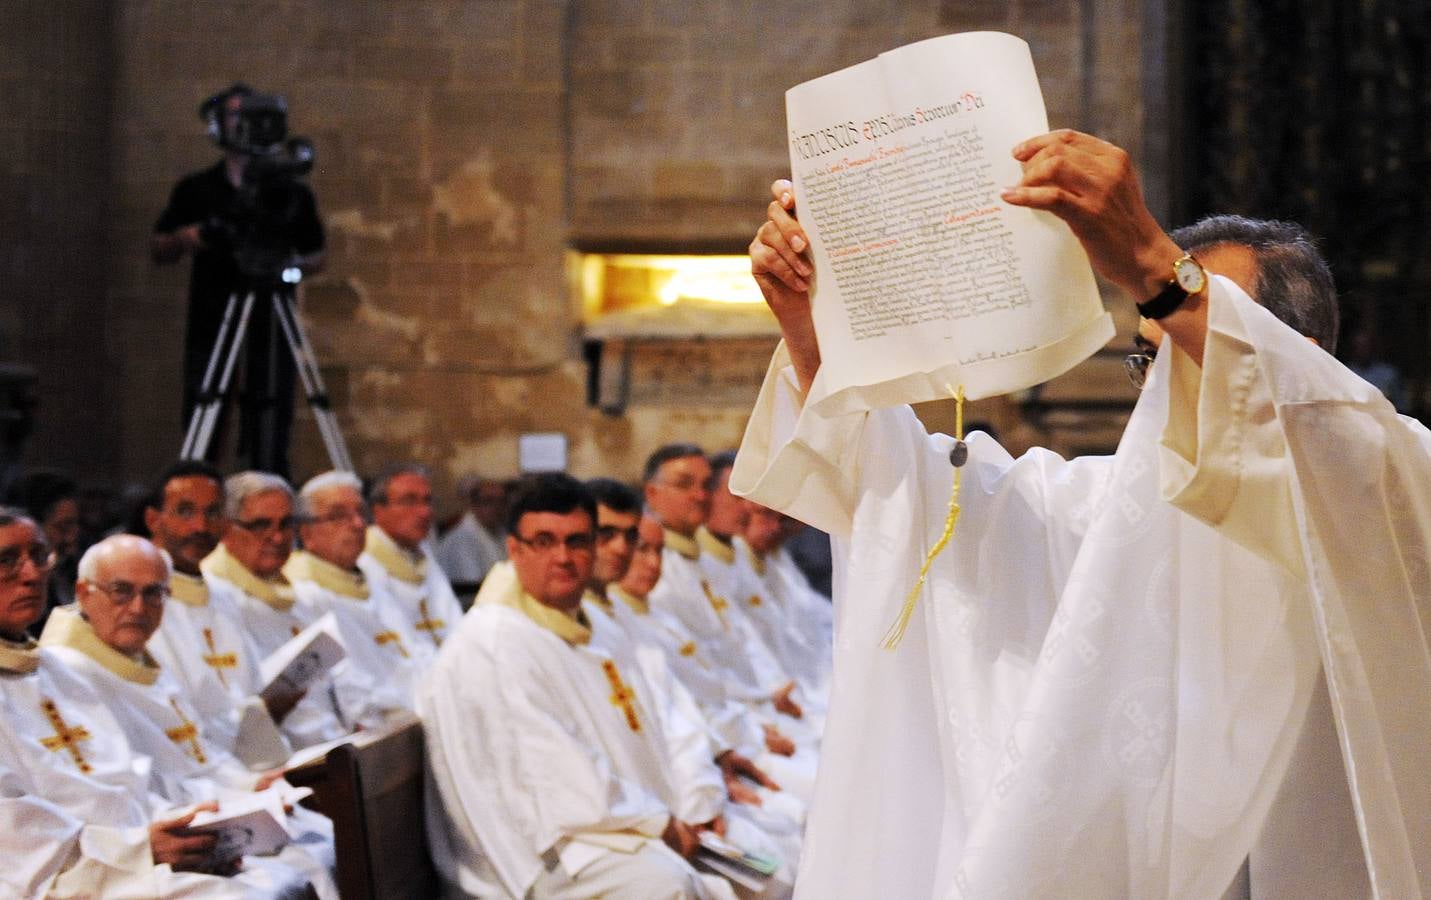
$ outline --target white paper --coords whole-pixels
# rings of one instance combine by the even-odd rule
[[[346,653],[339,637],[336,621],[331,611],[318,619],[263,660],[260,665],[260,674],[266,684],[260,695],[266,698],[275,693],[293,693],[304,690],[316,679],[345,657]]]
[[[843,412],[945,398],[960,385],[971,400],[1014,391],[1051,379],[1091,355],[1114,334],[1085,254],[1067,227],[1052,215],[1011,206],[998,197],[1001,189],[1018,182],[1022,170],[1010,152],[1018,142],[1048,131],[1046,114],[1027,43],[1006,33],[978,32],[924,40],[790,89],[786,96],[792,171],[801,223],[809,236],[816,275],[812,286],[813,314],[823,362],[809,398],[822,412]]]
[[[522,473],[561,472],[565,471],[567,464],[567,440],[565,434],[558,432],[523,433],[519,438],[519,468]]]
[[[283,823],[287,820],[282,808],[285,796],[273,791],[263,791],[238,799],[224,799],[218,812],[200,812],[187,827],[190,831],[217,834],[219,839],[212,853],[216,861],[222,862],[246,855],[265,855],[276,853],[290,841]],[[295,789],[289,792],[289,799],[299,799],[312,793],[310,789]]]

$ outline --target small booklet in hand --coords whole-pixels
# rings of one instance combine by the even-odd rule
[[[243,856],[278,853],[290,840],[283,823],[287,820],[281,805],[283,797],[270,791],[257,793],[238,799],[224,799],[218,812],[200,812],[187,827],[191,832],[216,834],[219,839],[213,851],[215,862],[224,863]],[[299,798],[307,794],[290,791],[290,798]]]
[[[290,694],[306,690],[312,682],[328,671],[347,655],[338,635],[338,627],[332,613],[327,613],[311,624],[260,663],[260,672],[265,685],[260,694],[266,702],[276,695]]]
[[[784,864],[778,857],[746,851],[710,831],[701,831],[700,836],[700,846],[696,853],[695,860],[704,867],[727,878],[733,882],[754,891],[762,890],[769,878]]]

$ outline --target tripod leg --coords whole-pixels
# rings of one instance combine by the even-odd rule
[[[191,412],[185,437],[181,448],[180,457],[186,459],[199,459],[203,454],[195,455],[193,451],[200,431],[200,422],[205,417],[211,394],[211,389],[218,363],[229,335],[229,330],[233,323],[234,313],[238,305],[238,295],[232,292],[228,298],[221,324],[210,352],[198,394]]]
[[[272,296],[275,313],[280,323],[303,385],[307,401],[313,413],[333,467],[341,471],[354,471],[353,465],[326,392],[312,347],[297,315],[294,304],[277,291]]]
[[[210,394],[196,419],[198,430],[185,458],[202,459],[207,453],[228,389],[238,355],[243,345],[255,297],[251,290],[244,299],[237,325],[225,350],[226,355],[217,389]],[[215,354],[210,363],[212,369],[217,359],[220,347],[216,345]]]

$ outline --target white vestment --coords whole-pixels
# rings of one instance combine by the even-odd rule
[[[295,591],[300,618],[311,623],[331,611],[347,656],[334,667],[331,676],[333,697],[345,728],[381,728],[393,714],[413,710],[417,673],[402,634],[393,600],[368,584],[361,571],[347,572],[308,552],[294,552],[284,570]]]
[[[173,817],[169,804],[150,790],[151,759],[133,751],[105,702],[48,650],[28,651],[38,663],[15,668],[13,645],[6,645],[0,665],[0,861],[0,884],[5,896],[145,900],[156,898],[266,898],[303,895],[308,887],[305,875],[274,860],[226,878],[177,871],[153,861],[148,830],[152,819]]]
[[[274,653],[311,623],[303,615],[307,609],[297,605],[293,588],[281,573],[270,579],[260,578],[245,567],[221,545],[201,563],[213,594],[226,595],[260,661]],[[351,732],[341,719],[332,693],[333,687],[330,675],[324,674],[311,682],[303,697],[278,724],[283,735],[294,750],[340,738]],[[264,687],[256,671],[252,689],[256,692]]]
[[[420,676],[430,667],[443,643],[456,628],[462,616],[462,609],[445,574],[424,545],[416,556],[396,544],[379,526],[373,525],[368,528],[366,548],[358,563],[373,590],[381,592],[392,599],[405,646]]]
[[[560,867],[572,878],[597,858],[636,851],[648,842],[658,842],[673,811],[697,801],[681,795],[671,780],[668,750],[640,697],[630,669],[623,671],[607,652],[583,639],[577,622],[519,595],[511,599],[521,607],[480,602],[468,612],[418,689],[418,709],[423,721],[436,796],[429,807],[429,835],[435,864],[452,892],[481,897],[524,897],[544,872]],[[574,644],[551,629],[564,626]],[[693,888],[692,896],[706,896],[708,888]],[[556,623],[538,624],[532,614]]]
[[[53,610],[39,643],[84,680],[115,717],[132,750],[150,758],[151,789],[172,806],[182,807],[211,800],[224,801],[243,799],[254,791],[258,778],[222,745],[205,734],[204,720],[178,684],[149,657],[135,661],[104,644],[73,606]],[[278,782],[265,789],[274,797],[273,810],[293,841],[272,858],[246,858],[245,866],[281,866],[301,873],[323,897],[336,900],[337,892],[331,874],[334,863],[333,826],[324,816],[296,805],[290,815],[283,812],[285,782]]]
[[[166,603],[160,626],[148,643],[147,650],[170,676],[176,679],[201,712],[212,735],[254,769],[278,765],[289,753],[287,743],[257,694],[262,686],[259,670],[259,654],[245,628],[231,590],[221,585],[213,591],[215,580],[205,576],[192,576],[176,571],[171,574],[171,594]],[[280,748],[277,753],[249,752],[253,747]],[[262,732],[257,740],[249,740],[255,732]]]
[[[434,556],[450,582],[460,584],[476,584],[482,581],[493,566],[506,558],[504,535],[491,532],[478,522],[474,514],[468,510],[455,525],[437,540]]]
[[[835,534],[836,654],[832,704],[799,882],[802,896],[1217,898],[1251,852],[1254,873],[1274,834],[1299,828],[1269,813],[1318,761],[1294,759],[1302,735],[1318,728],[1319,669],[1325,671],[1350,790],[1291,790],[1322,828],[1360,827],[1378,897],[1411,898],[1431,894],[1431,706],[1405,698],[1431,696],[1426,540],[1431,531],[1431,438],[1328,355],[1274,319],[1227,280],[1213,279],[1207,352],[1201,371],[1167,341],[1114,457],[1065,460],[1038,449],[1014,461],[983,434],[970,437],[957,534],[934,565],[903,643],[892,653],[878,647],[944,525],[952,480],[948,436],[928,436],[907,407],[825,419],[802,407],[797,383],[777,352],[732,475],[732,489]],[[1296,865],[1330,883],[1357,883],[1360,861],[1311,851]],[[1283,896],[1271,872],[1262,894]]]

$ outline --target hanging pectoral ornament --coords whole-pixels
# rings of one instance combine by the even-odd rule
[[[921,568],[918,579],[906,598],[897,619],[883,638],[881,645],[886,650],[895,650],[904,636],[931,567],[935,559],[953,537],[958,521],[960,510],[959,500],[962,468],[968,461],[968,447],[964,440],[963,421],[964,393],[962,385],[956,390],[946,385],[956,402],[955,442],[949,454],[949,460],[954,469],[953,485],[943,532],[928,553]]]

